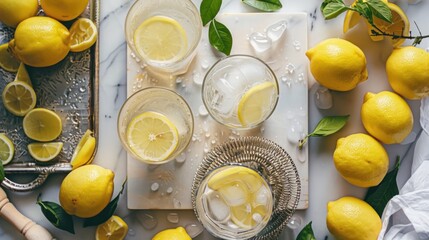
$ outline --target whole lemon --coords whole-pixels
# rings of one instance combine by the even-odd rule
[[[405,139],[412,130],[413,126],[413,115],[409,106],[405,100],[395,93],[388,91],[384,91],[376,94],[369,92],[364,95],[364,102],[361,108],[361,120],[366,130],[374,137],[386,144],[400,143]]]
[[[429,96],[429,53],[422,49],[411,46],[400,48],[395,48],[387,60],[386,65],[386,71],[389,82],[394,91],[406,98],[411,99],[420,99]]]
[[[368,74],[366,66],[366,57],[360,48],[346,40],[336,38],[332,38],[321,42],[317,45],[306,52],[306,54],[310,61],[310,70],[315,79],[323,86],[331,90],[344,91],[348,91],[354,89],[360,82],[364,81],[368,78]]]
[[[375,139],[367,134],[358,133],[347,136],[347,137],[338,139],[336,148],[333,154],[333,158],[335,166],[338,171],[343,178],[350,183],[359,187],[369,187],[378,185],[386,175],[388,169],[389,161],[388,155],[383,146]]]
[[[174,229],[167,229],[160,232],[155,235],[152,239],[153,240],[192,240],[190,236],[187,234],[186,230],[182,227],[178,227]]]
[[[21,22],[16,29],[14,39],[9,42],[9,47],[18,59],[29,66],[38,67],[45,67],[53,65],[59,62],[66,57],[70,49],[70,34],[67,28],[55,19],[48,17],[36,16],[27,19]]]
[[[0,21],[9,26],[14,28],[22,21],[28,18],[36,15],[38,10],[38,0],[0,0]]]
[[[83,13],[88,4],[89,0],[40,0],[41,7],[47,15],[61,21],[68,21],[76,18]]]
[[[328,229],[338,240],[376,240],[381,230],[382,223],[380,218],[374,209],[367,203],[355,197],[343,197],[337,200],[329,202],[327,206],[327,216],[326,220]]]
[[[93,217],[102,211],[110,201],[114,186],[114,173],[110,170],[97,165],[85,165],[74,170],[65,177],[61,185],[59,195],[60,204],[67,213],[83,218]]]

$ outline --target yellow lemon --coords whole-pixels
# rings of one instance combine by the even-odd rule
[[[346,40],[334,38],[323,41],[314,47],[308,50],[306,54],[310,61],[310,70],[315,79],[323,86],[331,90],[344,91],[348,91],[354,89],[360,82],[364,81],[368,78],[368,74],[366,66],[366,57],[360,48]]]
[[[355,197],[343,197],[337,200],[329,202],[327,206],[327,216],[326,220],[328,229],[338,240],[376,240],[381,230],[382,223],[380,218],[374,209],[367,203]]]
[[[89,19],[85,18],[81,18],[77,20],[76,20],[70,28],[69,30],[71,35],[71,43],[70,50],[73,52],[80,52],[85,50],[89,48],[96,42],[98,34],[97,28],[95,24]]]
[[[7,25],[11,27],[15,27],[22,21],[28,18],[36,15],[38,10],[38,0],[0,0],[0,21]]]
[[[1,161],[4,166],[13,160],[15,150],[13,142],[3,133],[0,133],[0,161]]]
[[[85,9],[88,5],[89,0],[40,0],[41,7],[47,15],[61,21],[68,21],[74,19],[83,13]]]
[[[125,221],[119,217],[114,215],[113,216],[109,218],[106,222],[98,226],[96,230],[96,240],[124,240],[128,232],[128,226]]]
[[[61,134],[62,130],[62,122],[60,117],[54,112],[50,110],[43,108],[35,108],[26,114],[23,120],[23,125],[24,133],[30,138],[34,140],[43,142],[47,142],[51,141],[55,139]]]
[[[369,92],[364,96],[364,102],[361,108],[361,116],[362,122],[366,130],[374,137],[386,144],[400,143],[405,139],[412,130],[413,126],[413,114],[408,104],[398,95],[392,92],[384,91],[376,94]]]
[[[24,63],[30,66],[37,67],[45,67],[53,65],[59,62],[66,57],[70,49],[70,34],[67,28],[55,19],[49,17],[37,16],[26,19],[21,22],[16,29],[14,39],[9,42],[9,46],[17,58]]]
[[[110,201],[113,192],[114,184],[113,180],[114,178],[114,174],[111,170],[95,165],[85,165],[74,170],[65,177],[61,185],[59,195],[60,204],[67,213],[83,218],[93,217],[102,211]]]
[[[8,47],[8,43],[7,43],[0,45],[0,67],[7,71],[12,72],[17,72],[18,69],[20,64],[20,61],[13,56]]]
[[[386,175],[388,169],[389,161],[388,155],[383,146],[376,140],[367,134],[366,134],[358,133],[347,136],[347,137],[338,139],[335,151],[334,150],[333,157],[334,163],[336,168],[342,177],[351,184],[361,187],[369,187],[378,185]]]
[[[53,159],[57,156],[58,156],[61,151],[63,146],[63,142],[50,142],[48,143],[32,143],[27,146],[30,154],[34,159],[40,162],[47,162]]]
[[[92,161],[96,146],[96,139],[92,136],[93,132],[91,130],[87,130],[80,140],[73,153],[72,158],[70,164],[71,164],[73,169],[75,169],[81,166],[88,164],[90,164]]]
[[[389,82],[394,91],[406,98],[411,99],[420,99],[429,96],[429,53],[419,48],[411,46],[394,49],[392,53],[387,60],[386,65],[386,71]]]
[[[187,234],[186,230],[182,227],[178,227],[174,229],[167,229],[160,232],[155,235],[152,239],[153,240],[192,240],[190,236]]]

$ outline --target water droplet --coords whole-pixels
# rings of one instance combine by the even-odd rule
[[[298,82],[302,83],[303,81],[304,83],[304,73],[300,73],[299,75],[298,73]]]
[[[185,229],[188,234],[191,238],[194,238],[201,234],[203,232],[204,228],[199,222],[194,222],[196,223],[187,224],[185,227]]]
[[[297,216],[295,215],[291,217],[287,225],[290,229],[296,229],[300,227],[301,227],[303,220],[300,216]]]
[[[249,42],[256,52],[264,52],[270,48],[271,48],[272,44],[272,40],[265,35],[265,34],[257,32],[253,32],[249,37]]]
[[[167,216],[167,221],[171,223],[174,223],[175,224],[179,222],[179,217],[178,213],[169,213]]]
[[[155,192],[158,191],[159,187],[159,183],[155,182],[153,183],[152,183],[151,187],[151,191]]]
[[[407,145],[412,143],[416,141],[417,135],[413,130],[400,144],[403,145]]]
[[[268,27],[266,31],[266,35],[274,42],[280,39],[284,34],[287,28],[287,22],[283,20],[283,21],[278,22]]]
[[[264,127],[261,127],[260,130],[261,133],[264,133],[265,129]]]
[[[130,228],[128,231],[128,235],[131,236],[135,236],[136,234],[134,230]]]
[[[194,83],[198,85],[202,85],[204,79],[199,72],[194,71],[193,74],[192,78]]]
[[[299,41],[295,40],[293,43],[293,45],[296,51],[297,49],[297,51],[301,50],[301,43]]]
[[[289,63],[285,66],[286,72],[286,73],[291,74],[293,74],[295,70],[295,66],[291,63]]]
[[[208,115],[208,112],[205,106],[204,105],[200,105],[199,109],[198,107],[198,112],[200,116],[204,117]]]
[[[177,156],[175,160],[177,163],[181,163],[185,162],[186,158],[186,153],[182,152],[179,156]]]
[[[143,227],[144,228],[148,230],[154,229],[157,225],[158,221],[157,220],[154,216],[144,213],[145,214],[139,214],[138,213],[137,218],[140,222]]]
[[[173,192],[173,188],[172,187],[168,187],[166,191],[167,194],[171,194]]]
[[[206,68],[207,70],[209,66],[209,62],[207,60],[203,60],[202,59],[201,64],[202,69],[206,70]]]
[[[333,101],[332,96],[330,92],[326,87],[320,86],[319,86],[315,94],[315,102],[316,106],[320,109],[330,109],[333,105]]]
[[[205,136],[206,138],[210,138],[211,134],[210,136],[210,132],[206,132]]]
[[[287,137],[290,142],[294,144],[298,142],[302,137],[304,130],[304,129],[301,123],[296,119],[294,119],[290,125],[289,123],[289,126],[287,130]]]
[[[181,208],[182,205],[180,201],[179,200],[174,198],[173,201],[173,207],[177,209]]]
[[[84,93],[86,90],[86,88],[82,86],[82,87],[79,88],[79,92]]]
[[[285,84],[290,88],[292,84],[292,79],[285,76],[281,76],[283,77],[280,77],[281,81]]]
[[[176,83],[178,83],[178,84],[183,82],[184,78],[182,77],[177,77],[176,79]]]

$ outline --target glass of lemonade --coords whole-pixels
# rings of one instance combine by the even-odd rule
[[[229,127],[236,129],[250,129],[260,124],[268,118],[272,113],[277,105],[279,93],[278,81],[274,73],[269,66],[259,59],[248,55],[231,55],[220,60],[211,67],[205,76],[202,88],[202,95],[203,101],[210,115],[218,122]]]
[[[193,116],[190,108],[184,99],[174,91],[166,88],[158,87],[150,87],[141,90],[135,93],[126,100],[119,113],[117,130],[122,144],[127,151],[135,158],[143,162],[150,164],[160,164],[168,162],[178,156],[188,145],[192,137],[194,124]]]
[[[247,239],[252,237],[259,233],[267,224],[270,219],[273,209],[274,202],[272,192],[264,177],[251,168],[239,165],[225,165],[214,170],[203,179],[197,191],[195,207],[200,220],[206,229],[211,232],[214,236],[224,239]]]
[[[185,73],[191,61],[196,53],[197,48],[201,38],[202,28],[202,24],[198,10],[191,0],[137,0],[130,9],[126,18],[125,28],[126,38],[128,45],[137,57],[143,61],[150,71],[163,74],[176,75]]]

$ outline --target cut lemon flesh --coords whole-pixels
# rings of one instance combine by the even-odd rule
[[[184,56],[187,50],[187,37],[184,28],[175,20],[171,18],[163,16],[154,16],[144,21],[134,32],[134,42],[137,52],[143,57],[149,60],[156,61],[174,61]]]
[[[246,91],[239,101],[237,113],[240,124],[245,127],[252,126],[256,125],[262,122],[267,116],[272,108],[274,103],[278,97],[277,88],[276,84],[272,82],[264,82],[252,87],[247,91]]]
[[[96,42],[98,34],[97,28],[95,24],[89,19],[85,18],[79,18],[79,19],[75,21],[69,29],[71,37],[70,44],[71,42],[70,50],[73,52],[80,52],[85,50],[89,48]]]
[[[104,223],[98,226],[96,230],[96,240],[121,240],[125,238],[128,232],[128,226],[125,221],[124,221],[119,217],[114,215],[110,218]]]
[[[148,111],[150,112],[145,112],[135,117],[128,126],[127,131],[127,137],[128,145],[135,154],[143,159],[150,161],[162,161],[167,159],[174,151],[177,148],[179,135],[176,127],[165,115],[155,112]]]
[[[245,229],[250,229],[254,227],[259,223],[260,223],[265,216],[268,212],[267,208],[266,207],[261,205],[253,207],[250,203],[247,203],[242,205],[233,207],[230,208],[231,212],[231,220],[238,226]]]
[[[2,97],[3,103],[6,109],[13,114],[17,116],[23,116],[27,114],[31,110],[35,107],[36,103],[36,95],[33,88],[25,82],[21,81],[14,81],[7,84],[4,89],[2,93]]]
[[[12,161],[14,154],[14,146],[13,142],[5,135],[6,134],[0,133],[0,161],[1,161],[3,165],[5,165]]]
[[[96,143],[96,139],[92,136],[92,132],[91,130],[87,130],[80,140],[73,153],[71,162],[69,163],[72,165],[72,169],[75,169],[81,166],[91,163],[95,151]]]
[[[27,146],[30,154],[32,157],[38,161],[42,162],[46,162],[51,160],[58,156],[61,151],[63,146],[63,142],[51,142],[49,143],[32,143]]]
[[[352,28],[358,24],[361,18],[360,14],[357,12],[349,10],[346,13],[343,25],[343,33],[345,33]],[[354,2],[353,2],[351,6],[355,6],[356,5],[356,1]],[[385,3],[387,3],[387,0],[381,0]],[[366,0],[363,1],[366,2]]]
[[[29,75],[25,65],[24,63],[20,63],[18,70],[18,71],[15,77],[15,81],[19,81],[24,82],[30,86],[32,86],[32,83]]]
[[[57,138],[61,134],[62,130],[62,123],[60,117],[54,112],[50,110],[42,108],[35,108],[26,114],[23,120],[23,128],[26,135],[30,138],[37,141],[44,142],[48,142],[53,140]]]
[[[260,175],[255,171],[247,167],[235,166],[236,167],[231,167],[221,171],[212,176],[208,182],[208,187],[214,190],[218,190],[228,185],[232,185],[236,182],[244,182],[250,190],[250,192],[255,192],[263,185],[262,180]]]
[[[0,46],[0,67],[7,71],[12,72],[17,72],[18,68],[20,64],[20,61],[17,59],[9,52],[8,47],[8,43],[6,43],[1,45]]]

